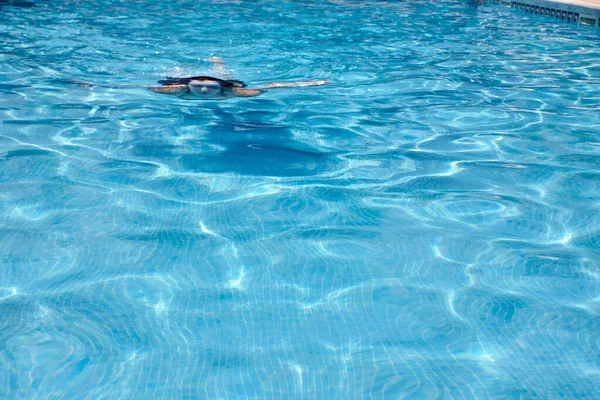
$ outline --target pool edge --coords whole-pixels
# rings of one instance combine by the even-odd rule
[[[550,16],[566,22],[572,22],[583,25],[595,26],[599,26],[600,16],[600,1],[596,2],[577,0],[490,0],[490,2],[522,10],[528,13],[544,15]]]

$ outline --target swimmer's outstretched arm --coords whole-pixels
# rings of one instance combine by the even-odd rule
[[[246,97],[254,97],[259,95],[263,93],[267,90],[285,88],[298,88],[316,86],[320,86],[325,85],[330,83],[332,81],[324,80],[306,80],[308,81],[285,82],[275,82],[269,83],[259,86],[256,88],[232,88],[232,90],[237,96]]]
[[[328,80],[305,80],[307,81],[283,82],[273,82],[265,84],[261,86],[257,87],[257,89],[262,90],[272,89],[287,88],[297,88],[306,87],[319,86],[326,85],[332,82]]]
[[[99,84],[86,81],[76,80],[69,80],[68,83],[84,87],[90,87],[113,88],[145,88],[149,90],[157,93],[170,94],[178,94],[186,92],[188,89],[188,85],[169,85],[157,86],[153,84]]]
[[[91,87],[114,88],[150,88],[156,86],[152,84],[100,84],[86,81],[78,80],[66,80],[67,83],[84,87]]]

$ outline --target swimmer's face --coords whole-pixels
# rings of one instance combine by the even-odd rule
[[[215,95],[221,93],[221,85],[217,82],[211,81],[205,80],[207,81],[194,81],[188,84],[189,89],[194,95],[202,97],[203,96]]]

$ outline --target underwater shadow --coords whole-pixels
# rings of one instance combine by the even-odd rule
[[[216,122],[207,127],[208,131],[203,138],[203,142],[223,150],[209,153],[187,154],[180,156],[179,162],[187,170],[197,172],[232,173],[244,175],[273,176],[285,177],[296,176],[313,176],[335,169],[339,161],[332,153],[321,151],[294,139],[289,127],[264,121],[273,113],[267,112],[256,112],[246,113],[242,116],[216,109]],[[189,115],[183,123],[187,124],[198,124],[193,115]]]

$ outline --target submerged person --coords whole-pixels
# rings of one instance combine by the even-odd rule
[[[183,99],[198,100],[219,100],[234,97],[255,97],[271,89],[308,87],[325,85],[331,82],[326,80],[312,80],[289,82],[274,82],[261,85],[255,88],[248,88],[246,84],[241,81],[232,79],[223,79],[210,76],[193,76],[195,77],[172,78],[157,81],[162,86],[145,86],[151,91],[158,93],[173,95]],[[213,71],[217,74],[222,74],[224,69],[222,64],[222,60],[218,57],[212,57],[208,60],[214,64]],[[87,82],[71,81],[84,86],[95,86]],[[112,87],[116,86],[121,87],[134,87],[140,85],[109,85]]]
[[[188,99],[219,99],[231,97],[254,97],[259,95],[270,89],[307,87],[324,85],[329,83],[329,81],[321,80],[314,80],[290,82],[274,82],[263,85],[256,88],[247,88],[245,83],[237,80],[225,80],[208,76],[198,76],[186,78],[168,78],[157,82],[163,86],[151,87],[147,88],[154,92],[175,95],[181,98]]]

